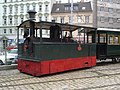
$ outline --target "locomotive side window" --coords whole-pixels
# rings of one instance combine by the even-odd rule
[[[88,39],[88,43],[92,43],[92,34],[89,34]]]
[[[100,34],[100,43],[106,43],[106,34]]]

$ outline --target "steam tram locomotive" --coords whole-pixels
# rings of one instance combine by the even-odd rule
[[[18,41],[19,39],[19,32],[20,28],[24,28],[24,36],[25,40],[24,43],[18,43],[18,56],[19,54],[18,61],[18,71],[30,74],[34,76],[38,76],[55,73],[60,72],[77,69],[83,68],[96,66],[96,60],[99,59],[103,59],[112,58],[113,61],[117,61],[119,59],[120,49],[119,45],[120,37],[120,32],[115,32],[99,31],[98,32],[96,28],[89,27],[79,26],[68,24],[57,23],[53,22],[49,22],[43,21],[37,22],[33,19],[30,19],[25,21],[18,26]],[[73,33],[76,31],[80,31],[78,32],[82,33],[83,38],[83,42],[80,42],[80,37],[78,34],[79,39],[77,41],[73,39]],[[43,37],[43,33],[42,33],[44,30],[49,31],[50,35],[49,37]],[[113,45],[115,42],[112,41],[116,38],[118,40],[117,44]],[[65,32],[69,32],[69,36],[65,35],[68,34]]]

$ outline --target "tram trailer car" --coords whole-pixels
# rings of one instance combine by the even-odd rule
[[[95,34],[92,35],[92,41],[89,43],[86,37],[87,34],[84,34],[94,30],[95,32],[96,28],[94,28],[79,26],[74,25],[57,23],[53,22],[47,22],[43,21],[37,22],[35,20],[31,20],[31,19],[25,21],[18,26],[18,42],[19,40],[20,35],[19,32],[20,28],[24,28],[24,36],[25,40],[24,43],[18,43],[18,70],[25,73],[30,74],[34,76],[38,76],[60,72],[77,69],[95,66],[96,64],[96,49]],[[82,42],[73,40],[73,36],[72,35],[74,31],[78,31],[83,33],[85,37],[84,38],[85,41]],[[50,33],[50,37],[46,38],[44,38],[42,32],[44,30],[48,30]],[[67,34],[66,32],[69,32],[69,36],[65,35],[65,36],[62,35]]]
[[[106,30],[102,29],[104,30],[97,30],[97,39],[98,37],[97,42],[97,50],[96,48],[97,52],[96,53],[97,59],[102,60],[111,59],[113,62],[114,63],[120,62],[120,31],[114,30],[115,31]]]
[[[120,31],[116,30],[109,30],[107,29],[103,30],[105,29],[100,30],[98,29],[96,33],[97,33],[96,36],[96,59],[99,60],[104,60],[111,59],[113,63],[115,63],[120,62]],[[87,33],[89,35],[87,36],[92,36],[95,32],[96,31],[92,31]]]

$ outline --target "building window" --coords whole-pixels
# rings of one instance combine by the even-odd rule
[[[56,11],[59,11],[61,9],[57,8]]]
[[[6,33],[6,29],[4,29],[4,33]]]
[[[4,20],[4,24],[8,24],[7,23],[6,21],[7,21],[5,17]]]
[[[30,6],[28,4],[27,9],[28,12],[30,7]]]
[[[48,11],[48,5],[45,5],[45,11]]]
[[[18,6],[15,6],[15,12],[17,15],[18,11]]]
[[[4,6],[4,14],[6,14],[7,10],[6,6],[5,8]]]
[[[100,17],[100,21],[103,22],[104,22],[104,17]]]
[[[9,18],[9,23],[12,24],[12,17]]]
[[[60,20],[61,23],[64,23],[64,17],[61,17]]]
[[[100,11],[104,11],[104,7],[100,7]]]
[[[120,9],[117,9],[116,11],[119,15],[120,13]]]
[[[39,5],[39,11],[42,11],[42,5]]]
[[[117,18],[117,22],[120,23],[120,18]]]
[[[78,10],[78,6],[74,6],[73,9],[74,10]]]
[[[108,12],[112,13],[113,12],[113,8],[108,8]]]
[[[82,10],[85,10],[86,8],[87,7],[82,7]]]
[[[85,23],[89,23],[89,16],[85,16]]]
[[[79,16],[77,17],[78,21],[77,19],[78,23],[80,23],[84,20],[82,20],[82,16]]]
[[[46,15],[45,17],[45,21],[48,21],[48,17]]]
[[[8,8],[10,9],[10,14],[12,14],[12,7]]]
[[[12,33],[12,29],[10,29],[10,33]]]
[[[23,17],[21,17],[21,24],[23,21]]]
[[[36,6],[34,4],[33,8],[34,12],[36,10]]]
[[[24,7],[25,6],[21,5],[21,13],[25,12],[24,11]]]
[[[39,20],[40,21],[42,21],[42,17],[40,15]]]
[[[70,7],[69,6],[65,6],[65,11],[69,10]]]

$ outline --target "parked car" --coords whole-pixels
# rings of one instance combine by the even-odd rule
[[[1,65],[8,64],[17,63],[18,51],[18,49],[12,49],[6,52],[6,61],[5,58],[5,53],[2,55],[0,55],[0,63]]]

